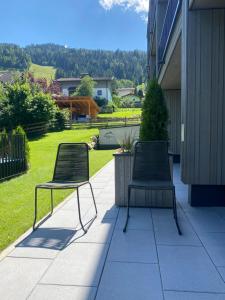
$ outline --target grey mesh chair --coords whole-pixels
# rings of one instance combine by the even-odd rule
[[[95,209],[96,214],[93,218],[97,218],[97,208],[92,187],[91,183],[89,181],[89,162],[88,145],[85,143],[63,143],[59,145],[55,164],[54,173],[52,181],[42,184],[37,185],[35,188],[35,213],[33,227],[34,231],[36,229],[35,227],[37,219],[37,203],[38,189],[47,189],[51,191],[51,212],[49,216],[51,216],[53,212],[53,190],[57,190],[76,189],[77,195],[78,212],[80,224],[82,228],[85,233],[87,232],[83,224],[81,219],[81,215],[79,193],[79,188],[84,185],[89,184],[91,191]]]
[[[126,222],[124,227],[123,232],[126,232],[127,227],[129,218],[129,214],[131,191],[132,189],[153,190],[170,190],[173,195],[173,212],[178,232],[181,236],[181,231],[178,223],[176,203],[175,187],[172,181],[169,161],[168,148],[168,143],[165,141],[153,141],[149,142],[136,142],[134,149],[134,158],[132,179],[128,187],[128,194],[127,211]]]

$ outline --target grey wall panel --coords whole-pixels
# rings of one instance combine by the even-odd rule
[[[165,98],[168,109],[169,115],[169,122],[168,126],[169,138],[169,150],[173,153],[179,155],[180,155],[181,139],[181,91],[179,90],[165,90],[164,93]]]
[[[209,10],[189,11],[187,3],[183,0],[182,49],[182,117],[182,121],[185,129],[184,142],[182,142],[182,178],[185,183],[192,184],[203,184],[220,185],[225,184],[225,80],[225,10],[213,9]]]

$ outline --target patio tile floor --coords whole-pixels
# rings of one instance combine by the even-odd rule
[[[81,194],[81,203],[83,219],[86,226],[90,226],[88,233],[84,235],[79,225],[75,195],[71,196],[38,230],[32,233],[19,243],[15,247],[0,263],[0,300],[7,300],[21,299],[64,300],[71,299],[80,300],[179,300],[220,300],[225,299],[225,208],[196,208],[190,207],[187,201],[187,187],[179,180],[179,165],[174,165],[174,178],[178,203],[178,213],[183,236],[178,235],[171,210],[166,209],[132,208],[127,234],[122,233],[125,217],[126,209],[114,207],[114,161],[108,164],[92,179],[98,210],[98,218],[91,222],[95,213],[88,188],[83,186]]]

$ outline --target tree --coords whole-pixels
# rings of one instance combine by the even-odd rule
[[[89,76],[84,76],[81,80],[81,82],[77,89],[75,93],[76,96],[87,96],[92,97],[93,95],[93,89],[95,85],[95,83],[93,79]]]
[[[137,95],[140,99],[142,99],[144,95],[143,90],[139,89],[141,90],[138,90]]]
[[[41,91],[39,87],[31,83],[26,79],[19,79],[13,83],[5,85],[3,93],[0,97],[0,128],[5,128],[11,130],[16,127],[20,125],[25,125],[38,122],[44,122],[49,123],[54,117],[56,109],[56,105],[49,94]]]
[[[140,140],[144,141],[161,140],[168,140],[168,133],[167,129],[168,121],[168,113],[164,97],[163,92],[160,86],[156,80],[151,80],[153,81],[148,82],[147,90],[143,106],[142,113],[142,119],[140,131]]]

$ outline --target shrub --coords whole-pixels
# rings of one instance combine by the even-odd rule
[[[18,154],[18,144],[15,144],[14,139],[15,141],[16,135],[23,135],[25,139],[25,141],[24,148],[20,149],[25,155],[25,170],[27,170],[29,168],[30,152],[28,141],[27,137],[25,132],[21,126],[19,126],[14,129],[9,131],[8,132],[5,128],[1,131],[0,132],[0,150],[3,151],[2,154],[6,155],[13,158],[17,158]],[[9,146],[1,148],[3,147],[2,146],[6,144],[6,140],[8,145]],[[2,138],[4,142],[2,145]]]
[[[25,153],[26,167],[27,170],[29,168],[30,156],[30,150],[27,137],[25,132],[23,128],[20,126],[17,127],[17,128],[13,130],[13,134],[19,134],[24,135],[25,139],[25,150],[24,148]]]
[[[135,106],[134,102],[133,100],[128,98],[125,98],[121,100],[120,107],[123,108],[134,108]]]
[[[168,113],[164,97],[163,92],[160,86],[155,79],[148,83],[147,90],[142,110],[142,119],[140,131],[140,138],[142,141],[161,140],[168,140],[168,133],[167,129],[168,121]]]
[[[108,101],[106,100],[108,99],[104,98],[96,96],[94,99],[98,106],[101,107],[106,106]]]
[[[49,94],[45,93],[35,84],[30,83],[27,79],[20,79],[11,84],[7,84],[4,88],[4,91],[0,93],[0,128],[5,128],[10,131],[20,125],[25,125],[35,123],[43,122],[48,123],[54,119],[54,115],[56,110],[56,105]]]
[[[65,129],[65,125],[70,119],[70,111],[67,109],[65,109],[61,110],[57,108],[55,112],[54,121],[51,126],[53,128],[51,129],[61,130]]]
[[[113,98],[112,99],[113,103],[116,107],[120,107],[121,101],[121,97],[117,95],[113,94]]]

